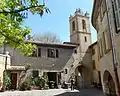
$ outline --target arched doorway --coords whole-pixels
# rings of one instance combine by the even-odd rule
[[[103,76],[104,88],[105,93],[110,95],[111,96],[115,96],[116,93],[115,88],[115,84],[111,75],[109,71],[105,71]]]
[[[81,88],[88,87],[90,80],[90,73],[87,67],[86,67],[82,65],[77,67],[76,66],[75,73],[75,82],[76,80],[75,85],[76,83],[77,88]]]

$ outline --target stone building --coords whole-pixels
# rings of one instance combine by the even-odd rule
[[[23,69],[24,71],[24,67],[21,71],[21,68],[18,68],[18,66],[24,66],[24,64],[31,64],[31,69],[32,67],[31,71],[34,72],[38,72],[36,73],[40,76],[47,75],[48,77],[48,81],[55,81],[57,85],[60,81],[60,73],[62,69],[71,56],[73,52],[74,48],[76,48],[76,45],[72,44],[47,44],[34,41],[30,42],[37,45],[37,49],[33,52],[32,56],[28,57],[24,56],[23,54],[19,52],[19,50],[12,48],[8,46],[6,46],[6,50],[10,52],[9,53],[11,57],[11,68],[7,67],[7,69],[11,71],[12,74],[11,74],[14,79],[12,83],[12,88],[15,89],[17,88],[20,74]],[[2,48],[0,51],[2,54]]]
[[[73,54],[69,60],[64,68],[64,70],[65,70],[69,71],[67,73],[69,74],[63,74],[63,77],[64,81],[69,82],[70,82],[71,77],[72,78],[74,78],[76,82],[76,85],[78,88],[87,87],[92,83],[92,58],[91,51],[89,47],[91,44],[91,36],[90,27],[89,16],[87,12],[84,14],[80,9],[76,9],[75,13],[72,16],[71,14],[69,18],[70,28],[70,42],[79,44],[80,45],[76,47],[75,52],[77,54]]]
[[[95,50],[97,48],[96,45],[96,43],[92,45],[91,40],[90,24],[89,19],[89,15],[86,11],[86,13],[83,13],[80,9],[76,9],[75,13],[69,17],[70,31],[70,42],[65,42],[62,44],[57,44],[43,43],[36,41],[29,41],[27,42],[35,44],[37,45],[37,49],[33,51],[33,55],[29,57],[23,56],[23,55],[19,50],[9,47],[11,46],[6,46],[6,51],[8,51],[11,58],[10,59],[10,66],[7,66],[7,68],[12,74],[12,88],[15,89],[19,86],[18,85],[20,74],[25,69],[23,65],[27,63],[31,64],[32,66],[31,72],[35,72],[40,76],[46,76],[48,77],[48,81],[55,81],[56,86],[57,85],[65,81],[65,82],[70,83],[70,81],[73,77],[75,79],[75,83],[78,88],[89,87],[92,83],[94,81],[99,82],[98,78],[93,78],[96,76],[93,76],[93,64],[92,59],[97,59],[98,54],[97,53],[94,57],[92,54],[92,50],[95,46]],[[2,47],[0,50],[0,53],[3,53],[4,49]],[[97,67],[94,73],[99,71]],[[97,63],[95,64],[98,64],[98,61],[96,61]]]
[[[92,64],[93,70],[92,74],[93,78],[93,84],[101,86],[101,79],[99,65],[100,67],[99,62],[100,57],[99,56],[98,45],[97,41],[95,42],[88,47],[91,49],[92,57]]]
[[[119,85],[120,79],[120,67],[119,69],[120,61],[120,43],[117,42],[120,42],[120,38],[119,34],[120,30],[119,31],[120,25],[120,15],[119,11],[120,7],[119,8],[120,2],[119,0],[94,0],[94,3],[92,17],[92,23],[95,29],[97,30],[98,44],[100,55],[99,66],[100,64],[101,77],[103,89],[104,93],[111,94],[120,93],[120,89]]]

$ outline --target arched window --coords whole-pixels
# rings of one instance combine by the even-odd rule
[[[72,24],[72,31],[75,31],[75,21],[73,21]]]
[[[86,24],[85,20],[82,20],[82,23],[83,29],[86,29]]]
[[[84,40],[85,38],[85,42],[87,42],[87,37],[85,35]]]

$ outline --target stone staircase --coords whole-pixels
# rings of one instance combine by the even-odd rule
[[[66,75],[64,77],[64,81],[68,82],[69,83],[72,76],[75,75],[75,70],[78,65],[81,65],[79,64],[80,62],[80,55],[79,54],[75,54],[73,53],[71,57],[66,64],[66,65],[63,69],[63,70],[67,69],[67,74],[63,74]]]

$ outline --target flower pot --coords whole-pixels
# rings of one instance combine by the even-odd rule
[[[31,90],[40,90],[40,87],[38,86],[31,86]]]
[[[58,89],[62,88],[61,87],[61,85],[58,85]]]

